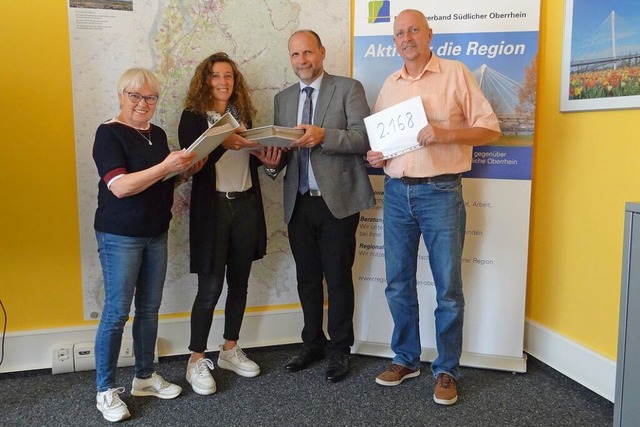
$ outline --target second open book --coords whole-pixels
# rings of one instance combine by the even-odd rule
[[[290,146],[291,142],[300,138],[304,133],[304,129],[298,129],[272,125],[264,126],[237,133],[246,139],[255,141],[262,146],[271,146],[286,147]]]

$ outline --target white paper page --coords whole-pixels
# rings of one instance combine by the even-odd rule
[[[364,120],[372,150],[382,152],[385,159],[398,156],[407,152],[415,150],[421,147],[417,140],[417,136],[420,130],[428,124],[426,114],[420,97],[417,96],[408,100],[395,105],[365,118]]]

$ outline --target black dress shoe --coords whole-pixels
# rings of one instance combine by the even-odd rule
[[[305,345],[301,349],[298,354],[294,355],[285,366],[285,369],[290,372],[297,372],[306,369],[313,361],[320,360],[324,358],[324,350],[314,350]]]
[[[329,381],[334,383],[340,381],[345,378],[348,372],[348,367],[349,355],[342,353],[336,353],[331,356],[328,365],[326,373],[326,379]]]

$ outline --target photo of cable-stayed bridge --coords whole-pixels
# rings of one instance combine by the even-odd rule
[[[472,71],[483,93],[491,105],[500,122],[501,131],[505,135],[532,135],[534,126],[536,63],[534,59],[527,70],[528,74],[522,83],[516,81],[484,64]]]
[[[580,100],[636,96],[640,95],[640,27],[636,24],[640,18],[640,8],[637,1],[625,0],[602,1],[598,0],[574,0],[573,7],[571,42],[568,95],[568,100]]]

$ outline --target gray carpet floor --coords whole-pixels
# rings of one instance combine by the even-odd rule
[[[439,406],[432,401],[433,380],[427,363],[422,365],[422,374],[395,387],[379,386],[373,380],[389,365],[389,359],[352,355],[350,362],[350,374],[343,382],[332,384],[324,379],[326,361],[317,362],[308,369],[297,373],[286,372],[283,367],[299,346],[278,346],[245,351],[261,368],[261,374],[254,378],[242,378],[231,372],[216,368],[213,373],[219,391],[212,396],[201,396],[194,393],[184,378],[187,356],[161,358],[156,370],[165,378],[182,386],[183,394],[174,400],[162,400],[151,397],[132,397],[129,392],[134,368],[118,368],[118,382],[127,389],[121,396],[128,406],[132,417],[118,425],[126,426],[445,426],[611,426],[613,419],[613,404],[529,356],[527,373],[519,374],[462,367],[462,377],[459,383],[459,403],[449,407]],[[0,375],[0,426],[96,426],[108,424],[95,407],[95,371],[53,375],[47,370]],[[207,354],[216,363],[217,351]]]

